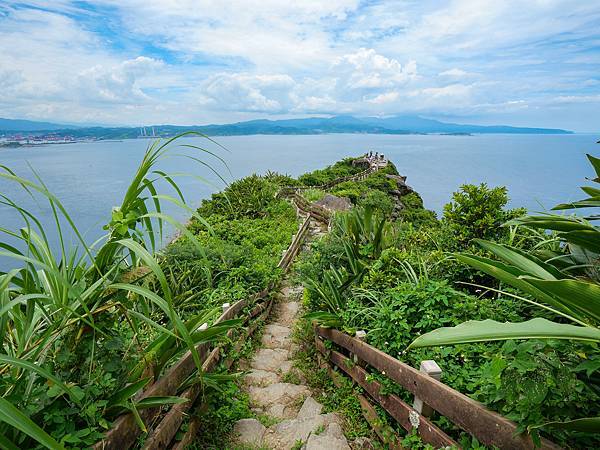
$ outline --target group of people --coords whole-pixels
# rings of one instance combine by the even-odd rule
[[[372,164],[379,162],[385,161],[385,158],[383,154],[380,154],[376,151],[374,155],[372,150],[370,152],[365,154],[365,159],[366,159]]]

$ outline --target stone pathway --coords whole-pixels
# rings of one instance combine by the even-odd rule
[[[299,314],[302,286],[290,286],[288,281],[284,280],[274,306],[273,321],[265,326],[260,348],[249,363],[248,373],[243,380],[250,398],[252,408],[258,414],[265,414],[279,422],[267,428],[256,419],[243,419],[235,423],[233,441],[244,448],[278,449],[333,450],[351,450],[342,431],[340,418],[336,413],[321,414],[323,406],[312,397],[310,389],[306,385],[284,382],[290,379],[302,380],[302,375],[293,368],[292,357],[295,350],[291,335],[293,325]],[[322,234],[323,230],[313,225],[310,232],[313,236]],[[286,377],[291,372],[295,375]]]

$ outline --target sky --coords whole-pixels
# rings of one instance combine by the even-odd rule
[[[357,116],[387,116],[397,114],[413,114],[462,123],[552,127],[591,132],[600,129],[600,3],[596,0],[472,0],[440,1],[418,0],[365,1],[349,0],[198,0],[0,1],[0,117],[84,124],[144,125],[225,123],[258,118],[281,118],[349,114]]]

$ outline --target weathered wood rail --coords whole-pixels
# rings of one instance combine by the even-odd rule
[[[144,448],[167,448],[200,392],[198,385],[193,385],[179,395],[189,400],[185,403],[172,406],[157,424],[153,423],[161,411],[161,408],[151,408],[138,411],[141,417],[149,431]],[[146,389],[137,399],[141,399],[156,396],[168,396],[177,395],[181,385],[189,379],[197,370],[191,352],[187,351],[181,358],[156,381]],[[101,441],[95,444],[94,449],[107,449],[124,450],[130,448],[142,432],[135,420],[133,414],[129,413],[119,417]],[[245,317],[244,325],[257,316],[265,309],[270,309],[271,299],[267,298],[271,289],[266,289],[248,299],[241,300],[228,307],[214,323],[216,325],[230,319],[234,318],[248,306],[257,303],[256,307]],[[211,349],[207,344],[202,343],[196,347],[201,359],[203,372],[209,372],[215,368],[220,358],[222,343]],[[248,328],[241,338],[248,338],[255,328]],[[267,305],[263,306],[266,301]]]
[[[451,388],[440,381],[402,362],[356,338],[350,336],[338,330],[320,327],[315,327],[315,345],[326,360],[349,376],[368,393],[371,398],[381,406],[404,428],[409,431],[415,428],[423,441],[436,447],[459,446],[454,440],[429,420],[424,413],[419,412],[395,395],[382,395],[381,384],[370,379],[370,372],[362,366],[369,366],[410,392],[423,403],[444,416],[460,428],[478,439],[482,443],[502,449],[530,450],[536,448],[531,437],[524,433],[518,435],[516,423],[488,409],[484,405]],[[541,439],[541,448],[556,450],[561,447],[546,439]],[[336,344],[341,351],[328,350],[322,340],[327,340]],[[340,351],[348,352],[355,357],[355,361],[344,354]]]
[[[178,442],[172,442],[190,411],[194,407],[201,390],[199,384],[193,384],[181,392],[179,388],[191,378],[197,371],[191,352],[187,351],[178,361],[152,384],[136,397],[138,401],[144,398],[156,396],[170,396],[177,395],[189,401],[171,406],[165,413],[162,407],[139,410],[139,415],[149,431],[142,448],[147,449],[163,449],[167,448],[182,449],[192,441],[198,429],[199,423],[197,419],[192,418],[182,439]],[[217,325],[227,320],[235,318],[248,308],[255,305],[244,317],[243,327],[249,325],[239,337],[234,347],[234,351],[239,351],[245,341],[256,331],[262,320],[267,317],[271,309],[273,301],[270,295],[276,286],[273,282],[264,290],[247,299],[240,300],[232,305],[225,304],[223,313],[212,325]],[[120,416],[106,433],[103,439],[94,445],[94,450],[126,450],[132,447],[142,432],[131,412]],[[316,207],[314,216],[309,209],[308,215],[301,225],[297,234],[293,236],[290,246],[285,250],[278,266],[283,272],[287,271],[298,253],[307,236],[311,219],[324,220],[325,213]],[[212,348],[203,343],[196,347],[202,363],[202,373],[208,373],[215,369],[222,355],[224,344],[218,344]],[[233,363],[233,359],[228,359],[224,361],[224,367],[229,368]],[[232,338],[234,330],[229,330],[227,337]]]

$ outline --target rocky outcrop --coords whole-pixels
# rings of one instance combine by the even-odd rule
[[[370,167],[370,160],[366,157],[360,157],[362,158],[357,158],[352,161],[352,166],[365,168],[366,169]]]
[[[322,199],[314,203],[332,212],[337,211],[349,211],[352,207],[352,203],[348,198],[344,197],[338,197],[334,195],[330,194],[326,194]]]
[[[390,195],[394,203],[394,208],[392,212],[392,218],[397,219],[404,208],[405,210],[405,206],[401,199],[404,196],[415,191],[410,186],[406,184],[406,176],[386,174],[386,178],[390,179],[394,181],[396,185],[396,189],[390,191]]]
[[[406,176],[386,174],[386,178],[396,181],[397,189],[391,192],[397,192],[398,196],[402,196],[414,192],[413,188],[406,184]]]

